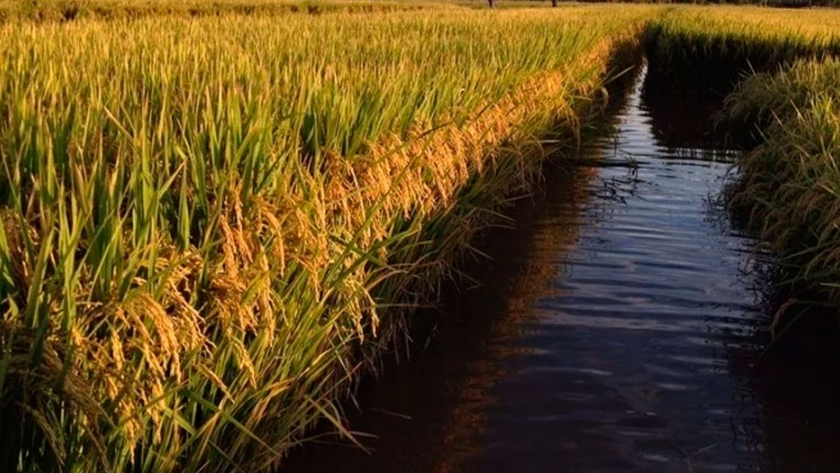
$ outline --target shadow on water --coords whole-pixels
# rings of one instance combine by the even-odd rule
[[[549,281],[559,269],[556,265],[535,260],[525,262],[519,255],[537,252],[555,252],[574,244],[578,227],[576,205],[589,197],[581,185],[596,174],[589,169],[563,169],[554,167],[547,171],[543,192],[517,202],[511,212],[516,218],[516,229],[495,229],[483,238],[479,248],[493,259],[469,262],[464,272],[476,278],[478,287],[445,286],[439,310],[424,310],[413,316],[420,318],[410,361],[386,366],[379,378],[364,381],[359,394],[360,412],[350,414],[351,429],[375,436],[361,439],[373,452],[366,454],[344,440],[329,438],[306,445],[289,459],[282,471],[327,471],[338,468],[344,471],[375,472],[451,472],[469,470],[471,462],[481,453],[488,410],[497,400],[488,393],[494,384],[504,377],[504,360],[517,354],[517,348],[500,342],[517,335],[519,325],[530,315],[528,307],[544,293]],[[539,241],[529,223],[544,217],[554,218],[559,230]],[[563,202],[562,208],[552,209],[553,202]]]
[[[584,146],[577,161],[598,165],[548,168],[541,192],[514,207],[515,229],[489,232],[481,248],[494,258],[473,263],[467,270],[481,285],[471,289],[446,288],[441,310],[417,314],[435,334],[427,344],[421,332],[410,362],[388,367],[378,381],[368,380],[360,391],[360,412],[350,416],[351,429],[375,436],[361,439],[374,452],[368,455],[340,438],[323,438],[294,452],[283,471],[416,472],[492,471],[656,472],[719,471],[840,471],[840,411],[835,400],[840,373],[840,339],[836,325],[811,314],[770,349],[767,325],[786,296],[776,288],[773,266],[766,256],[753,250],[757,243],[733,228],[714,200],[736,156],[706,120],[719,104],[659,93],[651,76],[615,101],[614,130]]]

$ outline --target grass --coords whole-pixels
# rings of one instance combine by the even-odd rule
[[[642,6],[606,16],[605,6],[562,10],[441,11],[289,16],[280,21],[270,15],[179,16],[155,15],[111,21],[83,18],[67,23],[11,20],[0,26],[0,349],[0,423],[5,426],[0,456],[1,471],[261,471],[275,466],[289,448],[304,440],[312,422],[325,418],[343,430],[338,402],[376,353],[400,338],[406,310],[424,299],[468,245],[470,235],[492,221],[506,194],[523,191],[539,169],[534,136],[556,124],[571,132],[579,125],[586,101],[601,86],[617,47],[632,39],[651,9]]]
[[[731,207],[745,216],[749,226],[768,243],[791,271],[791,282],[814,293],[831,305],[840,304],[840,233],[837,226],[840,221],[840,172],[836,160],[840,153],[840,105],[837,85],[840,81],[840,63],[836,58],[820,61],[803,60],[795,63],[791,68],[775,73],[758,74],[747,79],[728,97],[725,119],[729,122],[756,123],[759,144],[740,161],[741,176],[726,192]]]

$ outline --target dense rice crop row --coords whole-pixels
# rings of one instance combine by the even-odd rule
[[[790,282],[812,293],[833,307],[840,303],[840,171],[837,161],[840,156],[840,63],[835,58],[822,61],[803,60],[780,72],[758,74],[744,81],[727,99],[726,119],[728,123],[749,123],[758,125],[760,144],[740,161],[741,177],[729,187],[727,197],[735,210],[745,215],[748,223],[771,247],[790,271]],[[783,328],[778,319],[774,327],[779,334]]]
[[[274,465],[316,419],[330,419],[341,429],[336,401],[359,371],[361,360],[400,331],[400,305],[412,305],[447,273],[452,256],[468,246],[469,235],[488,221],[504,193],[525,186],[539,159],[516,148],[554,122],[572,130],[579,116],[577,97],[591,95],[602,81],[615,46],[631,35],[652,10],[595,7],[556,11],[445,11],[358,15],[217,17],[148,17],[134,21],[8,22],[0,27],[0,426],[0,470],[258,471]]]
[[[667,77],[662,83],[682,93],[709,94],[723,96],[732,91],[742,75],[749,72],[775,70],[792,64],[796,59],[807,57],[817,58],[840,53],[840,37],[833,33],[840,30],[840,15],[830,10],[782,10],[751,7],[701,7],[697,8],[675,8],[651,21],[644,33],[648,58],[652,66]]]

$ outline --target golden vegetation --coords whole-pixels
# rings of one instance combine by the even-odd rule
[[[815,289],[820,298],[833,305],[840,303],[840,180],[840,171],[836,161],[840,154],[840,103],[838,93],[840,81],[840,64],[835,58],[821,61],[801,60],[789,69],[772,74],[768,73],[758,74],[744,81],[728,99],[726,119],[728,123],[756,123],[760,132],[760,144],[740,161],[741,177],[728,190],[728,198],[732,206],[746,215],[749,224],[771,247],[791,271],[792,282],[807,289]],[[778,334],[785,327],[777,320],[773,327]]]
[[[524,191],[538,172],[541,152],[533,137],[557,126],[572,137],[621,48],[643,36],[659,67],[699,65],[713,72],[717,63],[740,70],[752,63],[769,67],[835,52],[838,42],[829,29],[837,16],[801,11],[779,20],[762,10],[597,6],[489,11],[442,4],[333,2],[321,4],[268,1],[170,4],[165,0],[136,4],[122,0],[54,2],[26,11],[27,3],[0,4],[0,88],[0,425],[7,426],[0,449],[0,470],[260,471],[274,467],[315,421],[325,418],[344,432],[337,402],[377,353],[403,335],[405,311],[424,299],[449,272],[475,231],[489,224],[508,193]],[[834,148],[824,153],[800,142],[838,129],[806,122],[807,135],[791,134],[789,143],[808,152],[784,154],[790,162],[833,163]],[[829,174],[806,185],[825,193],[820,199],[789,193],[810,209],[834,209]],[[819,234],[832,235],[834,212]],[[826,108],[825,121],[836,124],[836,111]],[[273,15],[302,11],[297,4],[318,15]],[[778,99],[793,89],[773,86]],[[769,110],[787,109],[784,97]],[[775,177],[803,174],[791,169]]]
[[[43,22],[64,22],[88,19],[123,20],[154,16],[187,17],[242,15],[251,16],[269,16],[302,13],[308,14],[337,13],[361,13],[402,11],[428,9],[444,9],[456,6],[451,3],[417,0],[219,0],[212,1],[200,0],[184,0],[180,1],[164,0],[0,0],[0,22],[20,20]]]
[[[580,107],[575,101],[598,89],[615,46],[633,36],[650,9],[636,7],[608,17],[603,7],[557,11],[446,11],[324,15],[200,17],[151,16],[131,21],[9,22],[0,27],[0,215],[0,311],[0,423],[5,426],[0,470],[258,471],[272,467],[316,419],[328,419],[342,430],[337,400],[346,391],[365,358],[400,333],[401,314],[437,283],[455,254],[468,247],[468,237],[488,221],[506,192],[523,188],[537,168],[540,156],[522,151],[532,135],[556,123],[573,130]]]

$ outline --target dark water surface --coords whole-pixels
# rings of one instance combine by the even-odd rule
[[[794,331],[766,354],[767,326],[775,310],[763,272],[747,271],[762,259],[751,252],[756,242],[732,229],[723,211],[714,203],[735,156],[704,131],[705,105],[659,95],[638,82],[616,116],[616,131],[581,150],[583,161],[596,159],[608,166],[549,170],[542,193],[516,208],[517,229],[492,235],[485,247],[494,260],[473,268],[482,287],[446,294],[435,337],[407,363],[388,369],[375,385],[364,388],[360,400],[362,415],[351,415],[351,428],[377,437],[361,439],[373,452],[368,454],[336,438],[308,445],[292,455],[284,471],[405,472],[595,472],[840,471],[840,368],[836,327]]]

